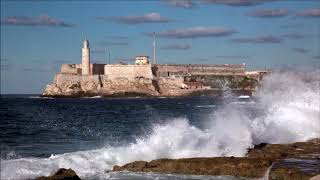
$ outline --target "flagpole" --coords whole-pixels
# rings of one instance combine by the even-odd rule
[[[155,33],[154,31],[153,44],[153,63],[156,64],[156,46],[155,37]]]

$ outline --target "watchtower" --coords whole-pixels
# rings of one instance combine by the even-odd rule
[[[85,37],[84,43],[83,41],[82,56],[82,75],[87,75],[91,74],[90,71],[90,53],[89,42]]]

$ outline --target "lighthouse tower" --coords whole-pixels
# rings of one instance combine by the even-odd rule
[[[82,75],[89,75],[90,73],[90,52],[89,43],[87,39],[85,37],[84,43],[83,41],[82,56]]]

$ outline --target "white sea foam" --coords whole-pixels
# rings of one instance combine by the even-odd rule
[[[215,105],[198,105],[195,107],[200,108],[215,108],[217,106]]]
[[[231,102],[231,104],[244,105],[256,104],[255,103],[254,101],[233,101],[235,102]]]
[[[303,141],[313,138],[320,137],[320,104],[319,83],[307,83],[298,77],[292,74],[275,74],[265,79],[262,89],[257,94],[258,101],[254,106],[263,111],[257,116],[252,116],[242,108],[240,108],[233,104],[229,103],[217,108],[212,114],[209,119],[204,120],[205,129],[198,128],[189,124],[188,120],[184,118],[173,119],[166,124],[158,125],[154,125],[152,133],[148,136],[139,138],[133,143],[125,146],[117,147],[106,147],[101,149],[86,151],[82,151],[57,155],[53,155],[49,158],[23,158],[12,160],[1,160],[1,179],[21,179],[32,178],[43,175],[48,175],[60,168],[71,168],[75,170],[80,177],[87,178],[91,177],[110,178],[110,174],[106,174],[105,170],[111,169],[114,164],[120,165],[137,160],[144,160],[148,161],[153,159],[162,158],[200,157],[221,156],[244,156],[248,148],[260,142],[273,143],[288,143],[298,141]]]
[[[237,97],[240,99],[247,99],[251,97],[247,95],[246,95],[241,95]]]
[[[102,98],[102,97],[98,95],[98,96],[85,97],[82,98],[86,98],[93,99]]]
[[[36,99],[55,99],[53,97],[49,97],[35,96],[30,96],[27,98]]]

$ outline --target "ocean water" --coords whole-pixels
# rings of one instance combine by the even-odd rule
[[[0,106],[1,179],[26,179],[50,175],[60,168],[73,168],[81,178],[90,179],[238,179],[230,176],[193,176],[150,173],[108,172],[115,165],[120,165],[137,160],[144,160],[148,161],[159,158],[213,157],[218,156],[245,156],[247,149],[258,143],[288,143],[320,137],[320,85],[319,81],[309,81],[293,73],[276,73],[265,79],[262,86],[252,100],[238,98],[226,91],[223,97],[153,98],[134,97],[130,98],[103,98],[97,97],[89,98],[67,99],[42,98],[32,95],[7,95],[0,98]]]

